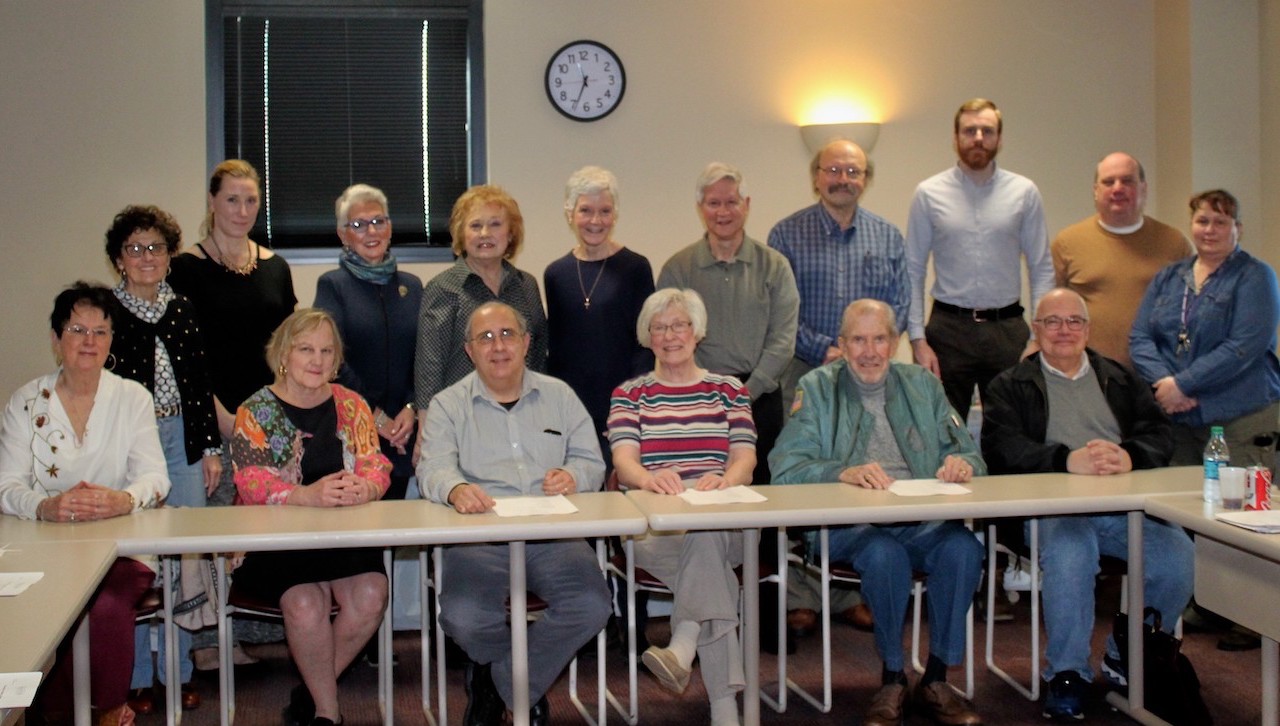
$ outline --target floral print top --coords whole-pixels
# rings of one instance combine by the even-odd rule
[[[249,397],[238,409],[230,449],[237,492],[237,504],[285,504],[291,492],[302,484],[301,461],[305,443],[310,434],[300,430],[291,422],[275,395],[266,386]],[[390,483],[391,463],[380,451],[374,418],[368,405],[357,393],[337,384],[331,384],[338,423],[338,436],[344,445],[343,468],[376,484],[385,492]]]

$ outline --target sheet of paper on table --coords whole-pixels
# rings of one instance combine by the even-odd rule
[[[700,491],[692,489],[687,489],[677,496],[692,505],[701,505],[762,502],[768,499],[746,486],[733,486],[722,489]]]
[[[6,597],[19,595],[31,585],[39,581],[43,576],[43,572],[8,572],[0,574],[0,596]]]
[[[494,512],[502,517],[514,517],[540,515],[567,514],[575,513],[579,510],[563,494],[554,496],[538,496],[504,497],[496,498]]]
[[[889,491],[898,496],[918,496],[947,495],[952,496],[970,494],[972,490],[960,484],[948,483],[935,479],[912,479],[910,480],[896,480],[890,485]]]
[[[0,708],[25,708],[30,706],[36,693],[42,674],[38,672],[30,672],[26,673],[0,673]]]
[[[1215,515],[1215,519],[1256,532],[1267,534],[1275,534],[1280,533],[1280,510],[1262,510],[1256,511],[1222,512]]]

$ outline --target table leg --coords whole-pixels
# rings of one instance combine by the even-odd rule
[[[90,689],[90,627],[87,609],[81,616],[72,643],[73,671],[73,705],[75,726],[88,726],[91,722]]]
[[[1276,726],[1280,718],[1280,706],[1277,690],[1280,685],[1280,648],[1276,641],[1268,637],[1262,637],[1262,722],[1264,726]]]
[[[744,613],[741,625],[745,656],[744,660],[745,682],[743,709],[744,725],[758,726],[760,719],[759,630],[759,529],[744,529],[743,534],[743,569]],[[785,560],[779,566],[786,566]]]
[[[163,598],[164,616],[162,632],[166,650],[166,658],[163,664],[167,684],[165,705],[167,726],[175,726],[181,719],[181,709],[180,705],[181,687],[173,685],[180,683],[179,664],[180,653],[178,652],[176,624],[174,617],[173,567],[175,558],[171,556],[161,556],[160,561],[160,573],[163,583]]]
[[[527,605],[525,541],[511,541],[509,545],[510,618],[512,645],[512,666],[513,704],[511,704],[515,726],[528,726],[529,710],[527,634]]]
[[[1133,720],[1147,724],[1162,724],[1167,723],[1146,709],[1144,705],[1144,665],[1142,629],[1144,604],[1144,568],[1142,530],[1146,512],[1140,510],[1127,512],[1128,548],[1128,641],[1129,660],[1128,685],[1128,698],[1114,692],[1107,694],[1106,701],[1126,713]]]

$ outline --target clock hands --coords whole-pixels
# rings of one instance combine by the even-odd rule
[[[582,77],[582,85],[578,94],[571,106],[574,110],[577,110],[580,100],[588,85],[588,78],[582,68],[580,63],[575,63]]]

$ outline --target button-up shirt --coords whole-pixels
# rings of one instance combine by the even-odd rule
[[[768,245],[782,253],[791,263],[800,297],[799,321],[795,355],[813,367],[821,365],[829,348],[836,344],[843,312],[849,303],[862,298],[879,299],[893,308],[900,330],[907,316],[910,292],[903,237],[898,228],[879,216],[859,207],[849,228],[843,231],[838,223],[820,203],[801,210],[778,222],[769,234]]]
[[[707,335],[698,345],[696,356],[699,365],[716,373],[737,375],[746,374],[744,382],[753,400],[777,389],[782,373],[794,354],[799,298],[794,277],[786,257],[747,236],[732,260],[722,261],[715,257],[705,236],[677,253],[663,266],[656,287],[691,288],[700,294],[708,310]]]
[[[1021,296],[1021,257],[1026,257],[1031,293],[1031,306],[1055,284],[1041,196],[1034,183],[1025,177],[999,168],[986,183],[977,184],[956,165],[918,184],[909,213],[906,246],[911,288],[911,303],[908,333],[911,340],[924,338],[924,287],[928,259],[933,254],[935,279],[931,293],[934,299],[963,308],[996,309],[1018,302]]]
[[[509,410],[497,401],[474,371],[434,396],[427,410],[422,455],[416,472],[424,498],[447,504],[450,491],[460,483],[477,484],[493,497],[541,495],[543,479],[550,469],[563,469],[572,475],[578,492],[599,490],[605,471],[596,433],[586,410],[568,385],[556,378],[525,369],[520,397]]]

